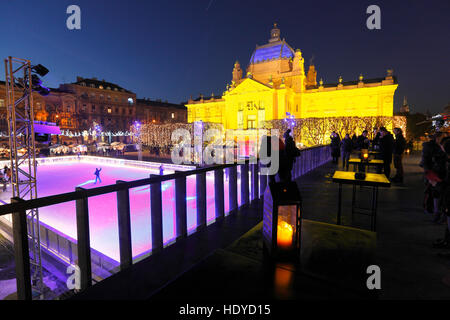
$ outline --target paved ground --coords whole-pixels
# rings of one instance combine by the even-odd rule
[[[309,232],[309,242],[314,244],[327,242],[320,255],[315,255],[312,264],[304,265],[302,270],[295,265],[287,263],[269,264],[263,257],[260,219],[254,206],[249,209],[251,220],[245,220],[246,213],[238,214],[235,219],[223,222],[227,227],[210,225],[204,234],[195,234],[188,238],[193,241],[171,246],[163,251],[184,252],[183,256],[175,259],[185,265],[171,271],[172,278],[166,277],[157,283],[159,273],[167,273],[167,267],[156,267],[156,260],[138,263],[123,277],[118,274],[93,287],[94,291],[88,292],[78,298],[119,297],[124,294],[129,298],[148,298],[156,300],[178,299],[182,300],[236,298],[321,299],[333,298],[364,299],[368,298],[393,299],[450,299],[450,260],[445,260],[436,254],[441,250],[431,249],[431,241],[443,235],[444,225],[432,224],[430,216],[424,213],[422,208],[423,186],[421,169],[418,164],[420,158],[416,155],[405,158],[405,180],[403,184],[393,184],[391,188],[380,190],[376,236],[367,230],[370,222],[366,216],[356,216],[353,222],[350,214],[351,188],[344,185],[343,224],[355,228],[339,228],[332,226],[336,221],[338,185],[331,182],[332,173],[338,168],[332,164],[325,165],[302,177],[298,181],[304,202],[304,218],[311,220],[309,229],[321,228],[317,231]],[[370,263],[378,264],[381,269],[381,291],[374,293],[363,292],[360,287],[363,280],[362,268]],[[147,282],[148,286],[141,286],[139,292],[123,287],[132,277],[136,283]],[[368,201],[368,189],[358,189],[358,201]],[[167,254],[161,258],[167,263],[172,262]],[[222,236],[218,234],[219,230],[227,230]],[[200,247],[200,255],[192,253]],[[333,247],[340,250],[328,250]]]
[[[418,164],[420,160],[419,155],[412,155],[405,158],[405,168],[406,174],[403,184],[393,184],[391,188],[381,188],[379,195],[379,205],[377,227],[377,241],[376,258],[382,273],[382,289],[380,293],[380,299],[450,299],[450,260],[445,260],[437,255],[440,250],[430,248],[432,241],[443,235],[445,226],[432,223],[430,215],[424,213],[422,208],[423,194],[423,184],[422,171]],[[329,164],[299,179],[305,206],[305,218],[334,223],[337,204],[337,185],[331,182],[329,177],[334,168]],[[343,223],[365,228],[369,227],[369,222],[366,216],[357,217],[352,225],[351,218],[348,212],[343,217]],[[350,208],[351,187],[344,187],[344,193],[347,197],[343,207]],[[361,192],[366,193],[363,188]]]
[[[269,267],[263,263],[261,229],[259,224],[231,246],[216,252],[155,295],[152,299],[179,299],[181,300],[234,298],[323,299],[333,298],[344,299],[364,298],[394,299],[450,299],[450,260],[444,260],[436,254],[440,251],[431,248],[431,242],[443,234],[444,226],[431,223],[431,217],[422,211],[423,187],[421,167],[417,166],[420,158],[416,155],[405,158],[406,177],[403,184],[393,184],[391,188],[380,189],[376,244],[376,248],[371,256],[372,243],[368,240],[364,244],[362,239],[370,239],[370,233],[365,234],[352,231],[340,237],[332,237],[342,231],[327,224],[328,233],[322,229],[309,233],[314,235],[314,241],[304,241],[304,246],[310,248],[321,242],[326,251],[311,249],[316,252],[315,261],[300,272],[296,266],[282,264],[276,264]],[[334,224],[336,220],[338,186],[331,181],[332,172],[338,168],[332,164],[328,164],[302,177],[298,181],[304,201],[304,218]],[[367,216],[358,216],[352,221],[349,212],[351,201],[351,187],[344,185],[343,224],[368,230],[370,223]],[[366,291],[362,288],[364,280],[363,267],[373,263],[381,267],[381,290],[375,293]],[[363,188],[358,190],[359,205],[369,201],[370,190]],[[203,279],[214,276],[214,282],[208,282]],[[187,293],[185,288],[194,288]],[[302,260],[310,260],[311,256]]]

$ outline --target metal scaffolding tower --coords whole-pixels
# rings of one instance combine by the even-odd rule
[[[8,57],[5,61],[6,85],[6,98],[11,170],[11,180],[13,196],[26,200],[37,198],[35,141],[34,128],[33,98],[32,94],[34,78],[32,74],[32,70],[31,61],[13,57]],[[40,241],[39,214],[38,209],[34,209],[27,212],[28,228],[28,234],[30,242],[30,259],[33,289],[37,292],[42,300],[44,291]]]

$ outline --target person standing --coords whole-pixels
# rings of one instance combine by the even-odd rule
[[[382,159],[384,162],[384,173],[388,180],[390,177],[392,159],[394,143],[394,139],[392,134],[384,127],[381,127],[380,130],[380,141],[379,139],[380,148]]]
[[[291,181],[292,179],[292,169],[297,157],[300,156],[300,150],[296,147],[295,142],[293,138],[290,134],[291,130],[289,128],[284,134],[285,151],[287,159],[287,181]]]
[[[373,133],[374,137],[372,141],[372,149],[375,150],[379,150],[380,148],[379,144],[380,140],[380,132],[377,127],[374,127],[374,129]]]
[[[370,142],[367,136],[368,136],[368,131],[366,130],[364,130],[360,136],[356,139],[356,148],[357,150],[368,149],[369,147]]]
[[[441,149],[443,150],[446,155],[446,177],[444,181],[444,186],[442,192],[442,199],[441,203],[442,211],[446,218],[447,222],[445,228],[444,237],[433,242],[433,248],[450,248],[450,137],[446,137],[448,138],[443,139],[440,145]],[[450,258],[450,254],[448,252],[445,256],[446,258]]]
[[[349,162],[350,156],[353,148],[353,144],[352,140],[349,135],[350,134],[346,134],[344,138],[341,143],[342,155],[342,163],[343,169],[347,170],[348,172]]]
[[[94,174],[96,178],[95,177],[95,182],[94,184],[98,183],[96,182],[99,181],[101,183],[102,182],[100,178],[100,170],[101,172],[102,168],[96,168],[96,170]]]
[[[434,216],[433,221],[437,223],[443,220],[441,206],[443,196],[443,192],[445,188],[445,182],[447,171],[447,157],[441,146],[442,142],[446,136],[441,132],[437,132],[431,140],[423,144],[421,165],[424,170],[425,178],[429,187],[433,201],[433,214]]]
[[[396,169],[396,174],[392,179],[393,182],[398,182],[402,183],[403,181],[403,168],[402,159],[406,146],[406,141],[403,135],[401,128],[394,128],[395,139],[393,149],[393,154],[394,166]]]
[[[333,131],[330,137],[331,139],[331,145],[330,143],[331,148],[332,162],[336,164],[338,164],[338,160],[340,155],[340,138],[338,134],[334,131]]]

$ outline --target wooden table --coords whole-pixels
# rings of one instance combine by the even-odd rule
[[[368,161],[370,162],[361,162],[361,159],[357,158],[350,158],[348,163],[353,165],[353,170],[356,171],[357,166],[362,164],[363,168],[364,166],[364,172],[369,166],[373,166],[377,168],[381,173],[381,169],[384,165],[384,161],[380,159],[372,159]]]
[[[354,213],[364,214],[371,216],[371,230],[374,231],[376,230],[376,215],[377,211],[378,189],[380,187],[390,187],[391,184],[384,174],[370,173],[366,173],[365,180],[355,179],[355,172],[345,171],[336,171],[332,177],[332,181],[338,183],[339,185],[338,211],[337,216],[337,224],[340,225],[341,223],[342,205],[342,184],[349,184],[353,185],[352,202],[352,220]],[[356,198],[356,185],[372,187],[372,203],[370,209],[359,208],[355,206]]]

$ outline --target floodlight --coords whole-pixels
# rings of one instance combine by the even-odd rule
[[[41,76],[45,76],[49,71],[47,68],[40,64],[37,65],[32,67],[32,70]]]

